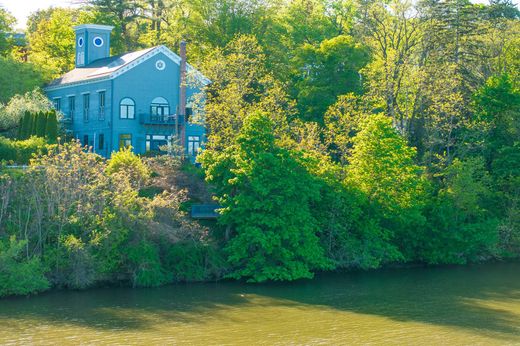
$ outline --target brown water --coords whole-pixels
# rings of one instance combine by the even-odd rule
[[[132,344],[161,345],[168,344],[227,345],[368,344],[459,345],[520,344],[520,263],[427,269],[423,268],[322,275],[313,280],[279,284],[249,285],[233,282],[226,283],[181,285],[152,289],[138,289],[116,288],[81,291],[56,291],[33,297],[0,300],[0,344],[41,344],[66,345],[89,344]]]

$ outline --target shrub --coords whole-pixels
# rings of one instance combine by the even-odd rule
[[[34,137],[24,140],[12,140],[0,136],[0,161],[13,162],[19,164],[28,164],[33,155],[39,155],[44,154],[47,150],[47,142],[42,138]]]
[[[10,100],[4,107],[0,107],[0,130],[4,130],[16,127],[19,123],[21,118],[23,118],[26,112],[33,113],[50,111],[52,109],[52,105],[48,98],[38,90],[33,90],[35,91],[28,92],[22,95],[16,95],[10,99]]]
[[[168,249],[165,260],[165,266],[168,271],[172,273],[174,281],[181,281],[185,282],[200,281],[211,279],[217,279],[222,277],[222,273],[226,268],[225,260],[219,251],[212,246],[199,243],[175,243]]]
[[[128,256],[131,267],[132,274],[131,279],[134,287],[154,287],[162,285],[168,281],[168,277],[161,265],[158,248],[152,243],[143,240],[139,244],[129,247],[128,252]]]
[[[129,180],[134,187],[139,188],[150,178],[150,170],[140,158],[132,152],[131,148],[124,148],[117,152],[113,153],[106,167],[106,174],[111,175],[118,173],[123,174],[128,177]]]
[[[49,288],[49,283],[44,274],[44,270],[39,259],[34,257],[30,259],[23,255],[24,249],[28,241],[18,241],[13,237],[6,243],[0,241],[0,297],[12,295],[25,295],[38,292],[43,291]]]
[[[45,135],[49,143],[54,143],[57,141],[58,131],[58,124],[56,112],[54,110],[47,113],[47,119],[46,124]]]

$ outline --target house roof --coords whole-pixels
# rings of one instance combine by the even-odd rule
[[[49,90],[75,84],[81,84],[88,83],[104,79],[110,79],[117,76],[136,65],[161,52],[165,54],[178,64],[180,63],[180,57],[164,46],[157,46],[124,54],[96,60],[83,67],[77,67],[60,77],[50,82],[45,88]],[[187,63],[187,68],[189,72],[195,72],[198,78],[205,84],[210,84],[209,80]]]
[[[47,86],[48,88],[67,84],[69,84],[96,79],[108,76],[112,73],[125,66],[157,47],[153,47],[151,48],[145,49],[134,52],[124,54],[101,59],[96,60],[83,67],[77,67],[58,78],[50,82]]]

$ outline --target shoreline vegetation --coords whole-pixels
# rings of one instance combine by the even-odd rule
[[[198,2],[142,1],[91,0],[77,9],[51,8],[34,13],[28,20],[26,35],[30,50],[26,51],[2,33],[13,31],[13,18],[6,9],[0,9],[0,84],[10,86],[0,92],[0,296],[26,295],[54,288],[84,289],[103,283],[126,283],[135,287],[153,287],[176,282],[204,281],[224,278],[252,282],[289,281],[313,277],[317,272],[370,269],[419,263],[427,265],[464,264],[498,260],[517,260],[520,250],[520,11],[509,0],[497,0],[485,5],[460,0],[407,2],[398,0],[383,2],[310,0],[284,2],[224,0]],[[115,54],[160,44],[176,47],[182,39],[188,42],[188,59],[213,82],[191,100],[193,121],[204,122],[210,135],[197,159],[200,167],[185,163],[173,154],[139,158],[127,147],[105,160],[68,136],[49,100],[37,88],[74,67],[74,25],[89,22],[115,26],[111,43]],[[196,221],[187,216],[191,204],[217,202],[221,206],[219,220]],[[26,170],[5,168],[8,164],[29,165]]]

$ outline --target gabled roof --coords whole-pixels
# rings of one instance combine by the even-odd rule
[[[60,77],[50,82],[45,89],[50,90],[77,84],[82,84],[94,82],[106,79],[112,79],[161,52],[171,58],[175,63],[180,64],[180,57],[163,45],[124,54],[96,60],[83,67],[77,67]],[[197,78],[205,85],[211,82],[199,72],[196,71]],[[187,63],[188,71],[196,70]]]

